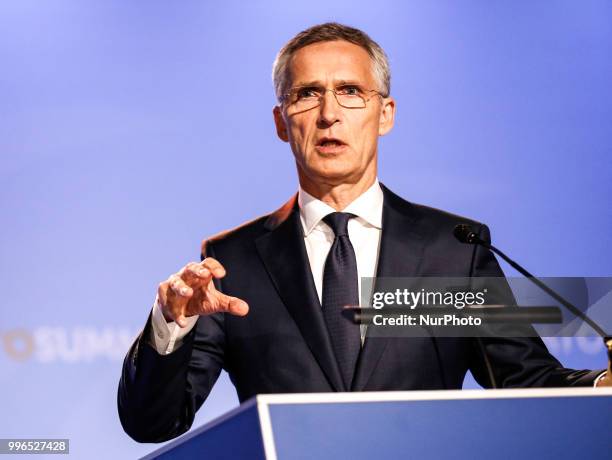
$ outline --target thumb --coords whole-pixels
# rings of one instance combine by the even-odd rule
[[[237,297],[229,296],[225,294],[218,292],[218,299],[221,310],[236,316],[244,316],[249,312],[249,307],[247,303]]]

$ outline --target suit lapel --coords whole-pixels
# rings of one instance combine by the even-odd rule
[[[377,277],[415,277],[419,275],[427,234],[420,221],[413,205],[400,198],[381,185],[384,195],[382,223],[382,230],[377,271]],[[352,391],[360,391],[364,388],[387,346],[390,339],[383,337],[370,337],[366,337],[357,365],[355,376],[352,387]]]
[[[306,342],[335,391],[345,390],[326,327],[304,244],[303,232],[297,205],[297,195],[267,219],[266,226],[270,231],[256,240],[256,245],[260,256],[283,302],[292,316]]]

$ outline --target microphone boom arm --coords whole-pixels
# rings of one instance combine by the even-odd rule
[[[590,326],[597,334],[601,336],[607,349],[610,360],[612,360],[612,336],[608,335],[598,324],[563,297],[555,291],[510,258],[500,250],[491,244],[481,239],[477,233],[473,231],[469,225],[463,224],[455,226],[454,233],[455,237],[461,242],[469,244],[476,244],[482,246],[496,254],[545,292]]]

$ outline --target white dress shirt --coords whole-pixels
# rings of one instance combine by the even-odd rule
[[[357,216],[348,221],[348,235],[355,252],[358,274],[359,293],[361,294],[362,277],[374,278],[376,273],[382,227],[383,194],[377,179],[372,186],[341,211]],[[322,219],[330,213],[337,212],[334,208],[315,198],[300,188],[298,199],[306,249],[312,274],[320,303],[322,303],[322,287],[325,263],[327,256],[335,238],[334,232]],[[361,340],[364,341],[366,326],[362,324],[361,331]],[[369,297],[371,293],[365,293],[365,298]],[[360,305],[363,296],[359,295]]]

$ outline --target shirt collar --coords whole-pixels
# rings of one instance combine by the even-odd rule
[[[370,188],[369,188],[341,211],[355,214],[365,225],[369,225],[379,229],[382,228],[383,193],[377,178]],[[298,200],[302,225],[306,236],[314,229],[325,216],[336,211],[335,209],[314,197],[299,187]]]

